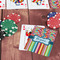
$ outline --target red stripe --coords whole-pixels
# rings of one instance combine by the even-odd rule
[[[26,47],[29,41],[29,38],[24,48],[25,50],[26,48]]]
[[[40,53],[40,55],[44,47],[44,44],[43,46]]]

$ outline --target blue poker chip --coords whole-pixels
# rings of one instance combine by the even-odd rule
[[[47,17],[48,19],[56,15],[56,12],[50,12]]]

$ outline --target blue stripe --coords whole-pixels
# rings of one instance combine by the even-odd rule
[[[36,48],[38,44],[38,42],[35,42],[35,43],[31,52],[35,52]]]

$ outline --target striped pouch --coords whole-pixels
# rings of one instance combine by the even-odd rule
[[[55,40],[55,36],[56,38],[57,32],[56,31],[45,28],[40,27],[36,26],[35,26],[31,34],[28,39],[26,44],[24,48],[25,48],[26,51],[30,51],[35,53],[40,54],[47,57],[49,56],[54,42]]]

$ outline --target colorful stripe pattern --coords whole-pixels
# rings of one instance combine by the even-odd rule
[[[37,5],[41,5],[41,2],[45,0],[32,0],[33,3],[37,3]]]
[[[36,42],[32,41],[33,40],[29,38],[25,46],[26,51],[30,51],[35,53],[40,54],[44,56],[48,56],[47,57],[49,56],[53,45],[49,44],[48,46],[43,44],[43,43]],[[57,32],[52,30],[46,29],[48,28],[43,28],[36,26],[35,27],[33,30],[31,35],[33,35],[31,36],[37,35],[44,38],[47,38],[51,39],[52,42],[54,42]]]
[[[25,0],[9,0],[15,3],[16,5],[20,5],[20,3],[21,3]]]
[[[20,3],[24,1],[25,0],[11,0],[9,1],[15,2],[19,2]]]
[[[60,8],[60,0],[50,0],[50,4],[52,8]]]

